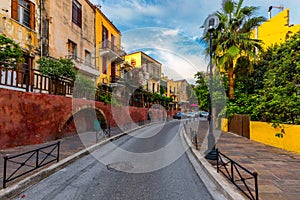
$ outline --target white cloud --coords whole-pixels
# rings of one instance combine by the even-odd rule
[[[206,71],[207,61],[204,57],[204,53],[203,48],[207,45],[201,42],[202,30],[199,28],[203,23],[207,16],[220,9],[222,0],[166,0],[162,1],[158,0],[92,0],[92,3],[102,4],[102,10],[113,22],[121,31],[123,36],[122,40],[122,44],[128,52],[143,50],[152,53],[163,65],[164,72],[178,78],[185,78],[193,82],[193,76],[197,71]],[[258,6],[260,10],[255,14],[267,17],[267,11],[269,6],[283,6],[290,9],[291,23],[300,24],[299,12],[300,14],[300,7],[298,1],[292,0],[266,0],[262,1],[254,0],[244,0],[244,5]],[[275,9],[271,11],[273,16],[280,11]]]
[[[176,80],[181,79],[186,79],[193,83],[194,83],[194,74],[200,71],[206,71],[207,62],[203,55],[203,50],[202,46],[195,42],[192,37],[189,37],[183,34],[180,34],[178,30],[167,29],[157,28],[145,28],[139,29],[123,32],[123,43],[125,50],[129,53],[136,51],[143,51],[156,59],[163,64],[163,73]]]
[[[166,36],[170,35],[175,36],[173,35],[178,35],[179,34],[179,30],[177,29],[171,30],[173,29],[168,29],[170,30],[166,30],[161,33]]]

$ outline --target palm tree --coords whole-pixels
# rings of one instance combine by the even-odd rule
[[[261,40],[251,38],[252,30],[261,23],[265,21],[265,18],[261,16],[257,17],[251,17],[258,8],[259,7],[249,6],[242,7],[243,0],[238,0],[237,3],[232,0],[223,0],[222,6],[222,10],[215,13],[218,18],[220,22],[218,28],[214,31],[213,36],[213,45],[212,43],[214,54],[213,59],[217,67],[227,72],[229,77],[229,90],[228,97],[233,100],[234,96],[234,67],[237,62],[241,59],[255,60],[256,56],[256,49],[261,50]],[[209,41],[209,33],[202,38],[206,41]],[[209,47],[206,52],[209,53]]]

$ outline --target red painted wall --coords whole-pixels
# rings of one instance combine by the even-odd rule
[[[79,120],[82,124],[83,129],[91,129],[91,123],[90,119],[80,112],[86,109],[97,109],[98,111],[103,113],[107,121],[111,127],[118,125],[129,123],[131,117],[134,122],[143,121],[148,119],[148,109],[144,108],[128,107],[120,107],[111,109],[111,105],[105,105],[101,102],[97,102],[80,99],[75,99],[68,97],[35,93],[28,93],[5,89],[0,89],[0,149],[8,148],[23,145],[36,144],[51,141],[77,132],[78,124],[75,125],[72,121],[66,126],[66,122],[74,115],[78,114]],[[162,117],[162,111],[157,110],[153,110],[153,120]],[[125,109],[129,109],[129,113],[130,117],[126,115]],[[110,113],[113,109],[115,114]]]

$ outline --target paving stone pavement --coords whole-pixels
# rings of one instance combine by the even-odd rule
[[[300,154],[287,151],[250,140],[232,133],[223,132],[217,142],[216,147],[221,152],[244,167],[253,172],[256,171],[258,175],[259,200],[265,200],[275,199],[278,200],[300,200]],[[202,121],[203,122],[191,122],[186,125],[187,134],[190,134],[190,128],[198,131],[198,140],[201,144],[207,132],[208,124]]]

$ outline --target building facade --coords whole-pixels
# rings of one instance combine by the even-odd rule
[[[49,0],[43,0],[41,4],[42,21],[40,33],[41,35],[41,54],[44,56],[56,58],[67,58],[73,60],[75,66],[79,71],[79,73],[90,79],[95,83],[100,74],[97,68],[95,58],[94,60],[95,44],[95,7],[87,0],[61,0],[57,1]]]
[[[295,33],[300,30],[300,25],[298,25],[290,24],[290,9],[286,9],[281,12],[275,16],[269,19],[254,30],[253,30],[252,34],[252,38],[254,38],[262,40],[263,44],[263,48],[265,49],[270,46],[277,44],[280,44],[285,42]]]
[[[160,83],[162,67],[162,64],[142,51],[139,52],[135,52],[130,54],[125,55],[125,62],[130,65],[134,68],[141,68],[143,72],[143,77],[141,81],[142,88],[150,92],[155,93],[159,93],[160,91]]]
[[[0,3],[0,33],[7,37],[12,39],[22,47],[25,60],[24,64],[22,66],[23,70],[30,70],[31,68],[35,68],[35,61],[39,56],[40,49],[38,40],[39,24],[39,0],[1,0]]]
[[[121,46],[121,33],[113,24],[102,12],[100,8],[96,7],[96,22],[95,20],[96,33],[95,38],[96,36],[96,65],[99,69],[101,74],[98,80],[98,84],[104,84],[110,86],[113,84],[117,83],[120,78],[121,74],[120,64],[125,60],[123,58],[126,53]]]

